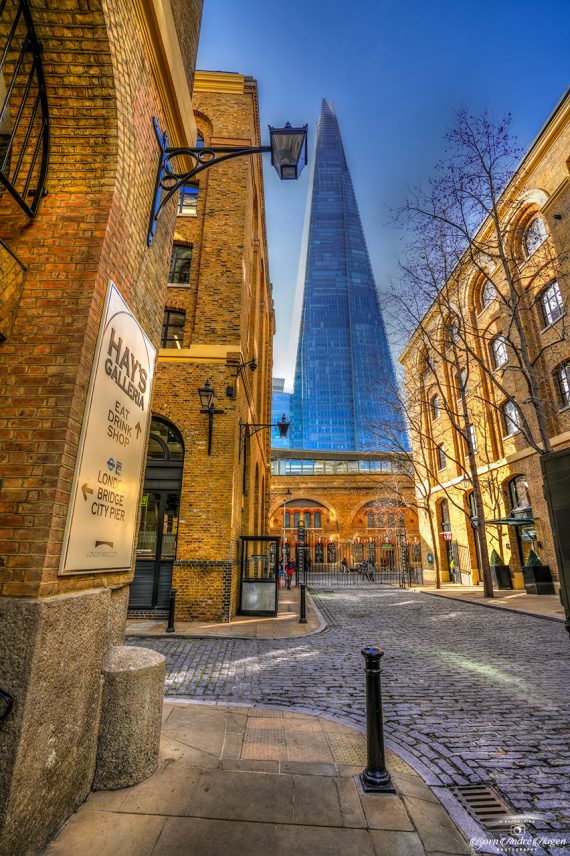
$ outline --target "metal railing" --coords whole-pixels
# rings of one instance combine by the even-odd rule
[[[358,586],[389,585],[403,588],[423,584],[423,572],[421,567],[410,566],[404,569],[396,566],[377,567],[365,564],[351,567],[335,563],[333,564],[314,564],[307,570],[306,577],[307,585],[313,588],[328,588]]]
[[[40,47],[34,28],[30,10],[27,0],[0,0],[0,196],[6,190],[30,218],[35,216],[41,199],[44,195],[49,156],[49,117],[44,75]]]

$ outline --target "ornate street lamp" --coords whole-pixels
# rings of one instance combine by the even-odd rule
[[[209,417],[208,444],[208,455],[211,456],[213,429],[213,423],[214,415],[223,414],[225,410],[216,409],[214,405],[215,392],[207,379],[203,387],[198,389],[198,391],[201,407],[200,413],[207,413]]]
[[[262,423],[258,424],[250,423],[243,423],[240,419],[240,440],[239,457],[241,457],[242,448],[245,453],[246,445],[250,437],[262,430],[277,427],[278,429],[280,438],[286,438],[291,423],[287,419],[284,413],[282,418],[275,423]]]
[[[270,136],[270,145],[250,147],[246,146],[180,147],[169,147],[167,132],[161,132],[156,117],[153,122],[160,149],[154,193],[149,225],[148,246],[152,244],[159,215],[169,200],[194,178],[198,174],[209,167],[236,157],[266,153],[270,153],[273,166],[282,180],[296,180],[307,162],[307,125],[293,128],[289,122],[282,129],[269,126]]]

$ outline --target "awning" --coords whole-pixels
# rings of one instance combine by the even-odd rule
[[[486,520],[484,525],[498,525],[521,526],[528,526],[534,524],[534,519],[532,516],[523,518],[512,515],[509,516],[492,520]]]

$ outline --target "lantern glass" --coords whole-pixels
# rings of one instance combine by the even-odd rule
[[[284,438],[287,436],[289,427],[291,423],[289,422],[284,414],[281,420],[278,421],[277,424],[278,429],[280,438]]]
[[[206,380],[204,387],[198,389],[198,393],[200,398],[201,407],[204,409],[209,409],[213,403],[214,395],[214,391],[210,384],[209,380]]]
[[[272,162],[281,180],[296,180],[307,162],[307,125],[294,129],[289,122],[282,128],[275,128],[269,125],[271,146],[271,156]]]

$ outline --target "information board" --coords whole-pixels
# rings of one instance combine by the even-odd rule
[[[59,574],[104,572],[129,570],[132,563],[143,464],[150,410],[152,384],[156,357],[156,351],[114,284],[110,282],[101,323],[84,416],[65,532]]]

